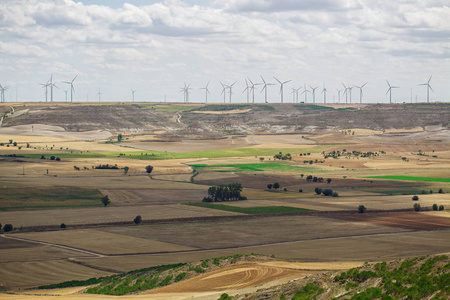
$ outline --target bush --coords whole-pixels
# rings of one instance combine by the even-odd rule
[[[273,185],[273,188],[276,189],[280,188],[280,184],[277,182],[276,181]]]
[[[432,208],[433,210],[434,211],[438,211],[438,205],[437,204],[433,204]]]
[[[445,209],[443,205],[440,205],[439,207],[439,211],[443,211]]]
[[[101,198],[102,205],[106,207],[106,206],[110,204],[111,201],[110,200],[108,195],[105,195],[105,196]]]
[[[440,188],[438,192],[438,193],[443,194],[444,193],[442,188]]]
[[[153,168],[153,166],[149,165],[145,167],[146,172],[149,174],[152,172]]]
[[[324,189],[323,192],[324,195],[327,196],[332,196],[333,192],[331,189]]]
[[[267,188],[270,190],[271,188],[272,190],[273,184],[267,184]]]
[[[318,196],[319,195],[322,193],[322,189],[317,187],[315,188],[315,192]]]
[[[3,229],[4,232],[8,232],[13,231],[13,225],[11,224],[5,224],[3,228]]]
[[[65,229],[66,227],[67,226],[63,223],[61,223],[60,227],[61,229]]]
[[[231,298],[228,294],[224,293],[217,299],[220,300],[232,300],[232,296]]]
[[[414,210],[418,212],[421,210],[421,207],[419,203],[415,203],[414,206]]]
[[[300,188],[298,192],[301,193],[304,191],[301,189]]]
[[[327,181],[328,184],[330,184],[332,180],[331,178],[328,178]]]
[[[52,156],[51,155],[50,160],[55,160],[57,158],[54,156]]]
[[[332,195],[332,197],[337,197],[340,195],[336,192],[333,192]]]
[[[138,215],[133,219],[135,220],[133,220],[135,224],[138,224],[142,222],[142,217],[139,215]]]
[[[362,214],[363,213],[365,213],[367,209],[366,208],[364,205],[359,205],[358,208],[358,212]]]
[[[412,198],[413,201],[418,201],[419,199],[420,198],[416,195],[415,194]]]
[[[287,188],[285,188],[282,190],[286,192],[287,190]]]

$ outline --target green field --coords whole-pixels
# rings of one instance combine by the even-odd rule
[[[295,155],[301,153],[317,153],[332,147],[336,147],[336,145],[321,145],[315,147],[306,149],[298,148],[275,149],[265,148],[235,148],[216,150],[211,150],[191,152],[176,153],[152,151],[136,151],[123,153],[125,158],[149,160],[172,159],[199,158],[209,158],[232,157],[261,156],[273,156],[279,152],[288,153]],[[111,157],[121,157],[121,152],[104,152],[92,153],[90,152],[78,153],[56,152],[56,150],[54,155],[60,158],[88,158]],[[42,154],[25,154],[20,157],[36,158],[40,158]],[[49,153],[44,155],[49,156]]]
[[[398,176],[395,175],[391,176],[378,176],[366,177],[364,178],[382,179],[399,180],[412,181],[416,181],[435,182],[450,182],[450,178],[441,178],[427,177],[423,177],[403,176]]]
[[[293,213],[313,211],[308,209],[298,208],[283,206],[278,206],[256,207],[249,207],[245,208],[219,204],[203,203],[191,203],[185,205],[189,205],[201,207],[221,210],[241,213],[248,214],[270,214]]]
[[[101,206],[101,201],[100,200],[103,195],[96,189],[88,189],[72,187],[48,187],[42,188],[25,187],[21,188],[0,188],[0,211],[10,210],[27,209],[57,208],[62,207],[74,207]]]
[[[220,172],[245,172],[252,171],[250,172],[259,171],[275,171],[286,172],[313,171],[317,172],[318,170],[313,167],[304,167],[284,164],[278,163],[256,163],[252,164],[217,164],[213,165],[199,164],[195,164],[189,165],[196,170],[212,170]]]

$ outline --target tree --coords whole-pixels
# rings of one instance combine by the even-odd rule
[[[313,177],[312,175],[308,175],[306,178],[307,181],[312,181]]]
[[[142,222],[142,217],[139,215],[138,215],[133,219],[135,220],[133,220],[135,224],[138,224]]]
[[[63,223],[61,223],[60,227],[61,229],[65,229],[66,227],[67,226]]]
[[[272,189],[273,185],[274,184],[269,183],[268,185],[267,183],[267,187],[270,191]]]
[[[327,181],[328,184],[330,184],[332,180],[331,178],[328,178]]]
[[[122,169],[124,169],[124,174],[126,175],[128,173],[129,169],[129,168],[130,167],[126,166]]]
[[[414,209],[417,213],[418,212],[421,210],[421,207],[419,203],[415,203],[414,205]]]
[[[438,193],[443,194],[444,193],[442,188],[440,188],[438,192]]]
[[[102,201],[103,206],[105,206],[105,207],[110,204],[110,200],[108,195],[105,195],[105,196],[101,198],[101,203]]]
[[[332,196],[333,192],[331,189],[325,189],[321,192],[326,196]]]
[[[149,165],[145,167],[147,173],[150,174],[152,172],[153,168],[153,166]]]
[[[418,201],[419,199],[420,198],[416,195],[415,194],[412,198],[413,201]]]
[[[315,192],[318,196],[319,195],[322,193],[322,189],[318,187],[315,188]]]
[[[277,182],[276,181],[273,185],[273,188],[276,189],[280,188],[280,184]]]
[[[304,176],[304,174],[299,175],[301,176],[302,179]]]
[[[332,195],[332,197],[337,197],[340,195],[336,192],[333,192]]]
[[[120,132],[117,137],[117,141],[120,143],[122,140],[122,135]]]
[[[443,211],[444,210],[444,206],[442,205],[439,206],[439,211]]]
[[[437,204],[433,204],[432,208],[433,210],[434,211],[438,211],[438,205]]]
[[[8,232],[13,231],[13,225],[11,224],[5,224],[3,228],[3,229],[4,232]]]
[[[364,205],[359,205],[358,207],[358,211],[360,214],[365,213],[367,209],[366,208]]]
[[[300,188],[298,192],[301,193],[304,191],[301,189]]]

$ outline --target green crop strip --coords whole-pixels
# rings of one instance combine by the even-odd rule
[[[435,182],[450,182],[450,178],[441,178],[427,177],[423,177],[403,176],[397,176],[393,175],[395,176],[376,176],[366,177],[364,178],[383,179],[397,180],[412,181],[416,181]]]
[[[290,165],[275,163],[257,163],[253,164],[217,164],[213,165],[199,164],[191,164],[190,166],[197,170],[213,170],[221,172],[236,172],[259,171],[285,171],[283,172],[313,171],[317,172],[318,170],[313,167],[305,167]]]
[[[196,206],[213,209],[217,209],[221,210],[241,213],[248,214],[273,214],[290,213],[307,212],[312,210],[300,208],[291,207],[283,206],[278,206],[256,207],[244,207],[246,208],[219,204],[203,203],[191,203],[186,205]]]

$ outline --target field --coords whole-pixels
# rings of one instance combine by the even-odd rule
[[[0,234],[0,288],[12,294],[0,294],[1,299],[43,299],[50,294],[69,299],[85,299],[84,289],[24,290],[71,280],[84,280],[167,264],[192,264],[189,275],[175,284],[176,270],[169,281],[174,284],[132,295],[120,296],[124,299],[217,299],[222,293],[254,295],[257,291],[325,272],[359,266],[364,263],[448,253],[450,248],[450,153],[449,106],[437,104],[428,106],[372,105],[198,105],[138,103],[131,105],[102,104],[58,105],[17,103],[15,114],[5,120],[0,130],[0,224],[12,224],[14,230]],[[225,185],[241,182],[246,200],[215,203],[202,202],[211,186]],[[212,258],[245,254],[251,256],[234,265],[230,261],[214,265]],[[207,273],[192,271],[209,259]],[[101,198],[107,195],[112,202],[106,207],[102,205]],[[325,189],[337,193],[336,197],[324,196]],[[99,299],[109,299],[113,296],[98,295]],[[364,213],[357,212],[360,205],[366,208]],[[264,255],[256,260],[251,253]],[[138,215],[142,222],[133,222]],[[414,204],[421,205],[415,212]],[[277,182],[280,188],[271,188]]]

